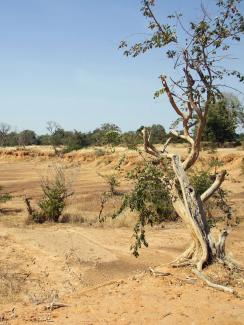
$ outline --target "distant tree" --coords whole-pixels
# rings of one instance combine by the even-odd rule
[[[119,133],[121,133],[121,129],[115,124],[107,123],[105,123],[101,125],[100,130],[105,133],[108,132],[113,131]]]
[[[128,147],[128,149],[136,149],[138,144],[142,143],[142,138],[138,132],[133,131],[129,131],[122,134],[122,143]]]
[[[103,137],[104,139],[104,144],[107,144],[113,146],[119,145],[121,142],[121,137],[120,133],[119,133],[116,131],[109,131],[105,133]]]
[[[0,123],[0,145],[2,146],[6,146],[7,144],[7,137],[11,129],[11,126],[9,124],[5,123]]]
[[[208,115],[206,121],[206,125],[204,130],[202,140],[209,141],[217,143],[222,144],[227,141],[234,141],[237,139],[236,130],[238,122],[238,107],[234,105],[239,103],[234,101],[229,98],[224,98],[217,101],[209,106],[209,110]]]
[[[18,142],[20,146],[26,146],[33,145],[37,144],[37,137],[35,132],[31,130],[23,130],[23,131],[19,133],[18,138]]]
[[[69,152],[74,150],[78,150],[88,146],[89,144],[89,140],[86,134],[83,133],[76,130],[72,131],[74,132],[65,132],[65,136],[64,143],[66,146],[64,152]]]
[[[95,145],[115,144],[117,142],[118,145],[119,141],[119,135],[121,134],[121,130],[117,125],[108,123],[105,123],[101,125],[100,128],[95,129],[90,135],[91,143]]]
[[[46,134],[38,136],[37,140],[38,142],[38,144],[43,145],[50,145],[51,141],[50,139],[50,135],[49,134]]]
[[[18,133],[14,131],[9,133],[8,132],[6,139],[6,146],[15,147],[13,146],[18,146]]]
[[[65,132],[57,122],[53,121],[48,121],[47,123],[47,127],[46,127],[49,133],[50,138],[49,136],[50,143],[54,149],[55,155],[57,155],[59,154],[58,147],[63,144],[63,140]]]
[[[230,93],[224,93],[224,98],[228,111],[230,111],[236,114],[237,122],[238,126],[244,128],[244,107],[240,101],[234,94]]]
[[[164,127],[162,125],[158,124],[153,124],[150,128],[150,139],[151,143],[156,144],[163,143],[165,142],[167,138],[167,134]]]
[[[238,140],[242,142],[244,142],[244,133],[240,133],[238,136]]]

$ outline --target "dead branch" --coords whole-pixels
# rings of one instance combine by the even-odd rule
[[[194,142],[193,138],[188,135],[185,135],[181,134],[174,130],[171,130],[170,133],[175,136],[182,139],[188,141],[192,146],[194,143]]]
[[[170,102],[170,103],[177,114],[178,115],[182,117],[184,119],[186,118],[185,114],[180,110],[175,101],[170,90],[165,77],[161,76],[161,81],[163,85],[165,91]]]
[[[147,152],[149,154],[153,155],[153,156],[158,158],[159,157],[159,153],[157,149],[150,143],[150,134],[149,134],[147,129],[145,128],[143,128],[142,133],[143,137],[144,147],[145,152]]]
[[[84,295],[94,290],[97,290],[101,288],[115,284],[119,284],[118,285],[124,282],[122,281],[124,280],[111,280],[113,281],[109,281],[101,284],[94,287],[92,287],[88,289],[83,290],[80,294],[80,295],[84,294]]]
[[[224,182],[225,178],[225,177],[227,173],[226,171],[222,171],[222,172],[216,175],[216,178],[214,182],[201,196],[202,203],[208,200],[220,187],[223,182]]]
[[[32,217],[33,213],[33,209],[32,209],[30,201],[31,199],[29,196],[28,198],[25,194],[24,198],[24,202],[26,206],[28,215],[30,217]]]
[[[44,309],[48,310],[52,310],[64,307],[71,307],[71,305],[66,304],[57,302],[53,302],[48,305],[44,307],[46,308]]]
[[[172,140],[172,137],[169,137],[163,146],[162,151],[161,149],[161,154],[163,154],[166,150],[167,146],[169,145]]]

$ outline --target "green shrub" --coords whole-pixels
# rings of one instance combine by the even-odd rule
[[[11,195],[8,193],[3,193],[5,194],[0,194],[0,203],[4,203],[12,199]]]
[[[120,184],[118,180],[116,175],[114,174],[106,175],[98,174],[104,179],[105,179],[106,182],[109,188],[108,192],[112,195],[114,195],[118,194],[117,188],[119,185]]]
[[[1,194],[0,195],[0,203],[4,203],[12,199],[11,195],[8,193],[3,193]],[[2,188],[0,185],[0,190],[2,190]],[[1,208],[0,210],[1,212]]]
[[[41,185],[43,193],[43,198],[39,201],[38,205],[40,209],[43,216],[45,216],[46,220],[51,221],[57,222],[63,211],[65,207],[67,197],[71,195],[67,187],[64,173],[61,168],[56,168],[54,178],[50,180],[49,178],[44,178]]]
[[[201,171],[199,172],[195,172],[192,176],[190,180],[191,183],[194,188],[196,195],[200,195],[202,194],[211,186],[212,182],[209,172],[205,171]]]
[[[66,205],[66,199],[74,193],[70,192],[66,183],[65,176],[62,168],[55,168],[55,173],[52,179],[47,177],[42,179],[41,185],[43,194],[38,204],[39,210],[34,210],[30,205],[30,199],[25,199],[27,207],[29,214],[29,222],[31,218],[31,220],[37,223],[42,223],[48,221],[58,222]]]
[[[145,232],[144,227],[147,225],[159,224],[166,220],[174,220],[177,218],[172,206],[171,200],[167,189],[167,185],[163,180],[163,173],[160,167],[150,162],[144,164],[144,166],[136,168],[127,176],[129,180],[134,182],[134,187],[132,191],[124,196],[120,209],[113,215],[113,218],[117,217],[121,212],[127,208],[138,213],[138,218],[134,228],[135,243],[131,247],[133,253],[136,257],[139,255],[138,251],[142,244],[148,246],[145,236]]]
[[[232,210],[228,202],[228,192],[223,190],[224,189],[219,188],[208,201],[204,203],[205,212],[206,212],[207,221],[210,227],[214,227],[217,221],[225,220],[227,225],[232,216]],[[209,163],[211,169],[214,167],[214,174],[211,174],[209,170],[203,171],[195,171],[190,178],[190,182],[194,188],[196,195],[199,196],[202,194],[211,186],[215,179],[217,171],[216,167],[222,165],[221,161],[214,159]],[[215,216],[212,214],[215,213]],[[219,217],[216,216],[219,215]]]

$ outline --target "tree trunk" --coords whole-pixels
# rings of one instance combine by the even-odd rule
[[[174,184],[171,191],[172,203],[177,213],[185,223],[190,232],[192,239],[192,244],[176,261],[175,266],[180,266],[188,264],[196,265],[197,268],[200,272],[205,265],[211,263],[215,258],[224,259],[225,255],[225,240],[227,236],[227,231],[222,232],[218,241],[216,242],[212,239],[201,199],[200,197],[196,197],[194,189],[190,184],[189,180],[178,155],[172,155],[172,162],[177,181],[179,181],[181,193],[177,187],[177,184]]]

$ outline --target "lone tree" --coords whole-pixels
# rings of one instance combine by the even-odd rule
[[[124,48],[124,55],[135,57],[155,48],[165,50],[168,59],[173,61],[173,70],[171,76],[160,75],[162,87],[154,93],[156,97],[166,94],[172,108],[178,116],[178,121],[182,126],[181,131],[171,130],[171,135],[178,137],[189,143],[191,149],[183,161],[178,154],[171,154],[167,152],[167,146],[172,138],[168,139],[162,149],[158,149],[150,143],[150,137],[147,127],[143,129],[144,148],[146,153],[154,157],[154,163],[162,169],[163,173],[160,177],[160,181],[168,191],[174,210],[187,226],[192,238],[192,242],[189,248],[173,263],[177,266],[193,265],[197,275],[202,276],[201,270],[207,265],[217,261],[228,264],[232,263],[225,253],[225,241],[228,234],[227,228],[221,231],[218,240],[213,237],[207,222],[203,204],[218,190],[227,175],[225,170],[217,174],[215,180],[207,190],[200,196],[196,195],[195,191],[189,180],[188,173],[189,169],[194,166],[199,156],[200,146],[202,136],[210,106],[222,97],[221,88],[229,77],[236,77],[243,83],[244,77],[237,71],[231,71],[221,66],[232,44],[239,41],[241,36],[244,32],[244,18],[240,11],[240,0],[230,0],[216,1],[217,14],[214,18],[210,17],[205,8],[201,7],[202,16],[199,20],[191,21],[188,28],[183,24],[182,15],[177,13],[168,17],[169,23],[161,24],[155,14],[155,0],[143,0],[141,10],[149,23],[148,27],[151,32],[151,37],[128,48],[126,41],[121,41],[120,48]],[[141,220],[140,235],[136,238],[144,243],[144,224],[152,222],[146,213]],[[174,74],[178,79],[173,79]]]
[[[51,146],[52,145],[55,155],[59,155],[60,151],[59,153],[58,147],[62,144],[62,140],[64,136],[64,131],[58,123],[54,121],[48,121],[47,124],[46,128],[49,133],[49,138]]]

